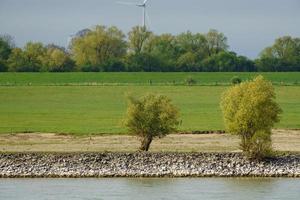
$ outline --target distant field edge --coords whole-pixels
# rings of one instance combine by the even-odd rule
[[[31,73],[0,72],[0,86],[17,86],[22,85],[29,86],[33,85],[54,86],[85,86],[126,85],[187,85],[187,79],[191,78],[195,80],[194,85],[215,86],[213,85],[219,86],[230,85],[232,77],[237,76],[243,80],[243,81],[251,79],[259,75],[263,75],[267,79],[271,81],[276,85],[300,85],[300,72],[81,72],[59,73],[43,73],[39,72],[35,73],[29,72]]]

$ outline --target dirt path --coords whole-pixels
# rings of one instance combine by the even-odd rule
[[[119,152],[132,152],[137,150],[139,146],[139,141],[137,137],[122,135],[118,136],[104,136],[82,137],[78,137],[67,135],[60,135],[49,133],[27,133],[25,134],[8,134],[0,135],[0,151],[5,152],[102,152],[106,151]],[[239,143],[239,137],[228,134],[193,135],[189,134],[185,135],[173,134],[159,140],[154,140],[151,146],[151,151],[156,151],[191,152],[235,152],[239,151],[238,147]],[[273,139],[273,145],[276,150],[283,151],[296,151],[300,152],[300,130],[274,130]]]

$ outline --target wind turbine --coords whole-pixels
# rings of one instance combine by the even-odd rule
[[[138,4],[136,4],[128,2],[116,2],[120,4],[130,5],[134,5],[143,9],[143,13],[142,22],[144,24],[142,24],[145,29],[146,27],[146,19],[147,11],[146,13],[147,4],[148,0],[144,0],[142,3]]]
[[[143,8],[143,26],[145,29],[146,25],[146,13],[147,1],[149,0],[143,0],[145,1],[141,4],[137,4],[137,6]]]

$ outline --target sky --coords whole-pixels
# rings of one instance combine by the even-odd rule
[[[167,33],[178,34],[187,31],[206,33],[211,29],[215,29],[223,33],[227,36],[229,45],[231,50],[251,58],[256,58],[265,47],[272,45],[275,39],[282,36],[289,35],[296,37],[300,37],[300,0],[148,0],[149,27],[155,34]],[[54,43],[66,47],[69,36],[85,28],[90,28],[98,24],[109,26],[113,25],[118,27],[126,33],[134,26],[142,24],[142,9],[132,5],[126,5],[117,3],[118,1],[139,3],[143,0],[25,0],[0,0],[0,34],[8,34],[14,37],[15,42],[17,46],[22,47],[26,42],[30,41],[47,43]]]

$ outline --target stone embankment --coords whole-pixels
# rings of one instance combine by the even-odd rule
[[[300,177],[300,155],[293,155],[281,156],[260,162],[255,162],[247,160],[242,154],[236,153],[88,153],[58,154],[24,153],[12,154],[4,153],[0,155],[0,177],[81,177],[212,177],[210,176],[222,177]]]

